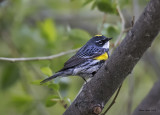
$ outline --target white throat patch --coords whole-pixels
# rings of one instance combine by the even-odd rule
[[[103,45],[103,48],[108,49],[109,49],[109,41]]]

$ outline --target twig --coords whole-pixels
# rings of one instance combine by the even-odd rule
[[[107,17],[105,13],[103,16],[103,18],[102,23],[99,30],[98,34],[102,34],[102,31],[104,27],[104,25],[106,21],[106,17]]]
[[[122,36],[124,32],[125,20],[122,12],[119,6],[117,4],[117,9],[120,17],[121,19],[122,26],[121,27],[121,32],[115,43],[115,46],[117,46],[117,45],[122,37]]]
[[[135,16],[133,16],[132,19],[131,24],[131,26],[132,28],[135,22]]]
[[[121,19],[122,26],[121,27],[121,31],[117,39],[114,44],[114,47],[116,47],[121,39],[125,29],[124,28],[125,24],[125,20],[122,12],[121,11],[120,7],[117,5],[117,10]],[[110,52],[112,53],[113,49],[113,47]]]
[[[119,35],[114,44],[114,47],[116,47],[119,43],[124,33],[128,32],[133,26],[135,22],[135,16],[132,17],[131,23],[131,27],[125,29],[125,20],[122,12],[119,6],[117,4],[117,10],[121,19],[122,26],[121,27],[121,31]],[[110,52],[112,53],[113,49],[112,48]]]
[[[119,93],[122,86],[122,83],[119,87],[115,96],[108,108],[106,109],[104,113],[100,114],[102,115],[105,115],[108,111],[113,105],[114,104]]]
[[[18,62],[29,61],[33,61],[46,60],[50,60],[61,56],[75,52],[80,48],[76,49],[75,49],[64,52],[61,52],[61,53],[49,56],[39,57],[35,57],[21,58],[12,58],[0,57],[0,61],[4,61],[13,62]]]

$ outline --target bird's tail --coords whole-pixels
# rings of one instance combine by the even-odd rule
[[[46,83],[47,82],[57,77],[62,75],[64,73],[62,72],[57,72],[57,73],[47,78],[40,82],[40,84]]]

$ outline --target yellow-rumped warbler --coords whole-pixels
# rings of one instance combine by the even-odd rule
[[[92,38],[73,56],[65,63],[63,68],[57,72],[52,76],[47,78],[42,81],[41,80],[41,84],[46,82],[59,76],[65,77],[66,76],[74,76],[76,75],[82,77],[86,82],[85,78],[89,77],[93,77],[96,72],[101,68],[105,61],[106,60],[109,58],[109,40],[113,39],[112,38],[108,38],[102,35],[97,35]]]

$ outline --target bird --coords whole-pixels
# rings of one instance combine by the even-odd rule
[[[96,35],[90,39],[85,45],[78,50],[76,54],[72,56],[69,60],[64,63],[64,67],[57,72],[53,75],[47,78],[40,82],[42,84],[51,80],[57,77],[59,77],[78,76],[82,77],[87,83],[86,78],[92,78],[103,65],[105,61],[109,58],[109,40],[113,39],[112,38],[108,38],[103,35]]]

